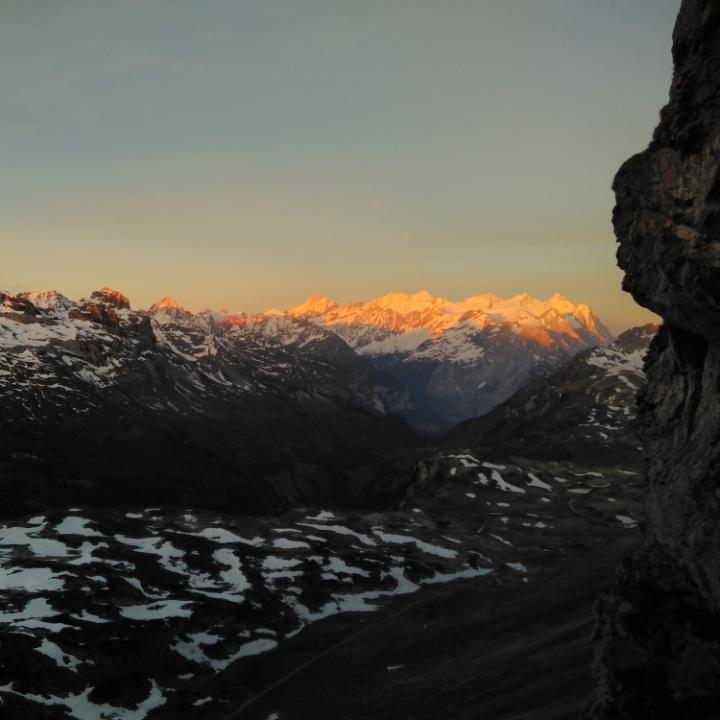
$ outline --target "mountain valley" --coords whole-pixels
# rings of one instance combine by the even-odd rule
[[[484,645],[494,633],[509,633],[512,613],[536,639],[538,652],[552,652],[556,633],[565,638],[562,680],[574,688],[559,707],[531,690],[484,703],[488,718],[572,718],[588,695],[592,591],[608,580],[611,564],[637,543],[642,522],[640,453],[635,438],[635,395],[643,383],[642,359],[656,327],[634,328],[613,341],[595,318],[592,332],[573,328],[592,313],[555,297],[551,313],[525,296],[509,303],[484,297],[472,312],[418,295],[349,310],[317,298],[293,311],[256,316],[189,312],[167,298],[145,311],[132,311],[126,297],[106,288],[75,304],[55,293],[3,296],[0,308],[0,390],[4,408],[0,438],[0,482],[5,520],[0,527],[0,645],[0,695],[4,718],[135,720],[173,718],[337,718],[344,700],[322,692],[324,676],[340,689],[345,681],[334,657],[363,669],[365,702],[342,717],[435,717],[446,706],[459,718],[475,717],[478,693],[452,689],[473,679],[455,663],[458,652],[475,654],[466,671],[491,658]],[[420,434],[399,415],[428,400],[395,367],[429,361],[436,376],[458,363],[470,373],[510,371],[512,378],[492,381],[496,391],[530,379],[485,416],[465,420],[441,435]],[[531,689],[535,655],[517,657],[505,636],[506,670],[484,668],[486,674],[511,672]],[[423,610],[448,601],[464,610],[429,628]],[[444,658],[435,670],[418,661],[415,645]],[[567,588],[566,576],[588,575],[586,592],[574,594]],[[462,652],[449,639],[464,636]],[[438,682],[428,696],[427,677]]]

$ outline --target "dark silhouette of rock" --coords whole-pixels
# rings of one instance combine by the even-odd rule
[[[648,718],[720,718],[720,489],[717,482],[720,457],[720,413],[717,406],[720,383],[720,95],[720,4],[714,0],[683,0],[673,37],[674,73],[669,100],[649,148],[624,163],[613,183],[617,201],[613,221],[619,243],[618,264],[626,271],[623,286],[641,304],[661,315],[666,321],[652,344],[646,363],[647,387],[640,399],[640,431],[644,447],[647,479],[647,530],[644,550],[622,568],[615,589],[599,603],[599,634],[602,640],[597,668],[599,684],[591,717],[595,719]]]

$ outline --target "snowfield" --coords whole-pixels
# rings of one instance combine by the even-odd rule
[[[395,600],[453,582],[481,582],[491,574],[503,582],[530,583],[565,542],[567,518],[575,518],[567,503],[586,502],[586,512],[598,512],[614,533],[637,532],[632,510],[617,503],[616,475],[629,482],[621,470],[599,488],[596,471],[561,471],[575,480],[561,482],[547,472],[485,461],[466,453],[435,457],[435,479],[418,480],[401,508],[381,514],[348,514],[330,510],[292,511],[279,518],[234,517],[190,509],[136,508],[108,511],[75,508],[0,526],[0,643],[13,649],[12,662],[0,666],[0,697],[53,708],[76,720],[143,720],[172,710],[180,700],[188,707],[221,705],[223,700],[208,693],[211,678],[238,663],[260,662],[265,655],[279,650],[308,626],[340,614],[375,612]],[[107,682],[117,656],[127,657],[131,694],[109,692]],[[29,664],[42,670],[39,674],[24,672]]]

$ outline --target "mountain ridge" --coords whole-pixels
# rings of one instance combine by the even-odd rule
[[[376,366],[399,379],[419,406],[429,408],[435,419],[429,426],[411,412],[404,415],[412,424],[432,432],[442,431],[463,420],[489,411],[535,377],[547,375],[582,350],[612,342],[613,336],[588,305],[574,302],[557,293],[544,302],[525,293],[506,299],[492,294],[474,295],[459,301],[437,298],[424,290],[416,293],[389,293],[369,301],[343,305],[323,296],[315,295],[287,312],[290,316],[310,319],[318,325],[335,332],[360,354],[371,358]]]
[[[424,289],[413,293],[392,291],[368,300],[360,300],[340,303],[321,293],[313,293],[303,302],[286,309],[270,308],[260,312],[232,311],[224,307],[218,310],[207,308],[196,311],[188,309],[174,297],[164,296],[146,308],[134,308],[139,312],[153,312],[161,310],[178,310],[195,315],[210,313],[223,317],[246,316],[254,317],[285,314],[297,317],[317,317],[338,310],[347,311],[377,307],[402,315],[434,308],[443,308],[458,321],[468,319],[468,313],[494,308],[500,310],[512,308],[553,310],[562,314],[576,314],[597,321],[598,317],[588,303],[578,303],[557,292],[546,300],[541,300],[525,292],[506,298],[493,293],[472,295],[460,300],[453,300],[440,296],[434,296]],[[48,309],[85,302],[85,298],[74,301],[64,294],[54,289],[44,290],[26,290],[15,293],[0,289],[0,296],[6,298],[17,297],[28,301],[39,308]],[[130,309],[130,300],[121,291],[107,286],[90,292],[88,299],[119,305]],[[598,332],[606,338],[614,336],[601,322]],[[507,319],[514,319],[511,314]]]
[[[60,330],[65,321],[94,319],[110,325],[128,321],[150,323],[145,331],[154,336],[159,345],[191,362],[205,362],[226,341],[239,345],[254,344],[266,351],[288,352],[348,365],[364,362],[387,388],[396,385],[387,395],[386,411],[397,412],[422,432],[439,432],[458,422],[488,412],[534,377],[547,375],[583,349],[612,342],[613,336],[588,305],[574,302],[557,293],[543,301],[525,293],[506,299],[494,294],[479,294],[457,301],[435,296],[424,290],[413,294],[392,292],[364,302],[342,304],[317,293],[291,309],[254,313],[205,310],[194,314],[172,298],[164,297],[146,309],[131,310],[129,299],[118,291],[106,287],[75,303],[56,292],[0,295],[0,309],[21,308],[25,322],[32,318]],[[0,326],[0,347],[9,343]],[[291,366],[283,360],[280,372]]]

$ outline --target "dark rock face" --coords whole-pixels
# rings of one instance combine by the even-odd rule
[[[120,292],[107,287],[106,287],[92,293],[90,298],[90,302],[118,309],[130,309],[130,303],[128,298]]]
[[[646,366],[648,385],[640,400],[640,420],[648,484],[646,549],[622,570],[616,589],[599,604],[599,632],[603,640],[599,666],[600,683],[592,718],[720,718],[720,492],[717,467],[720,454],[720,415],[717,404],[720,381],[720,76],[720,4],[712,0],[684,0],[675,28],[673,51],[675,70],[669,100],[648,150],[626,161],[615,179],[616,206],[613,220],[619,244],[618,263],[626,271],[624,286],[638,302],[663,316],[666,322],[651,347]]]

